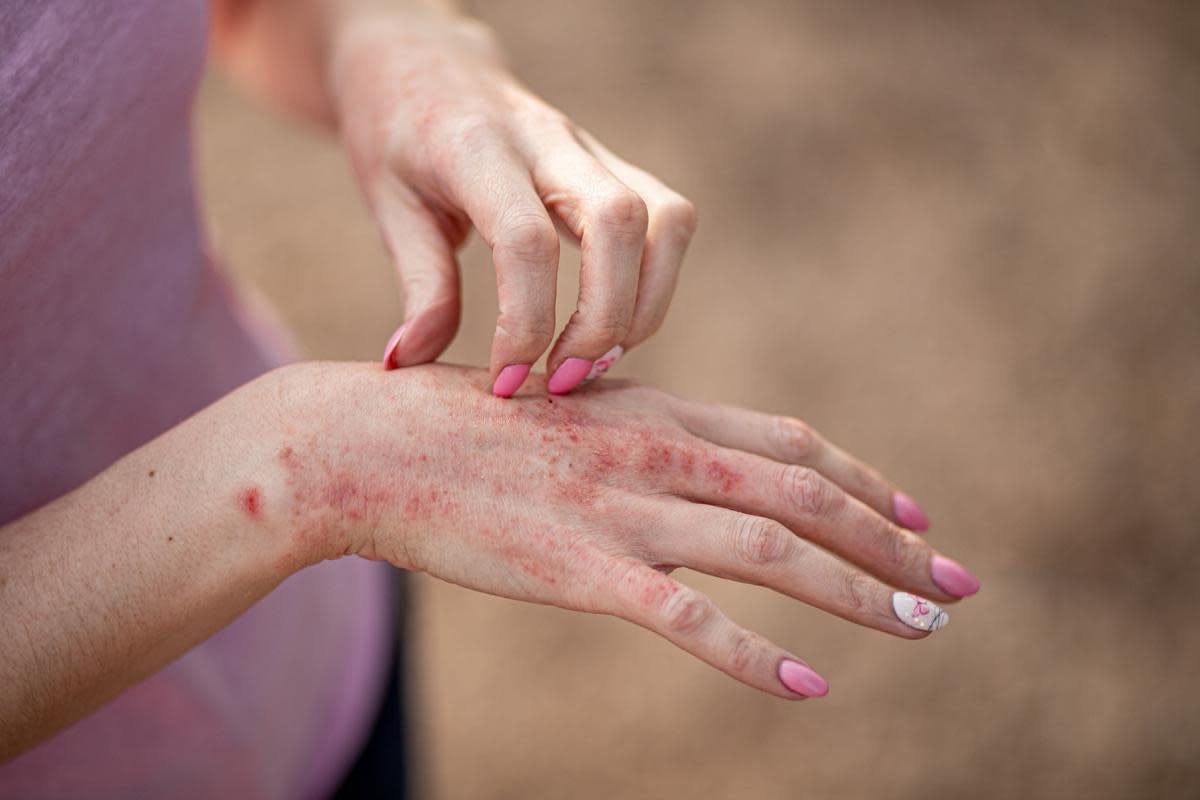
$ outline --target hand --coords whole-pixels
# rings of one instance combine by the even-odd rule
[[[922,538],[898,526],[897,491],[880,474],[839,450],[799,421],[731,408],[683,401],[652,389],[608,380],[564,399],[526,394],[506,403],[480,391],[488,379],[482,371],[435,365],[387,376],[377,366],[316,364],[293,367],[297,391],[316,392],[315,412],[302,414],[293,440],[280,454],[292,522],[305,561],[357,553],[495,595],[620,617],[643,626],[746,684],[786,699],[825,694],[826,683],[798,658],[728,619],[708,597],[665,574],[679,566],[734,580],[763,585],[858,624],[906,638],[920,638],[945,623],[944,613],[930,600],[952,601],[978,590],[978,582],[959,564],[937,554]]]
[[[331,87],[344,142],[395,263],[405,295],[405,321],[386,348],[385,364],[402,367],[434,360],[453,339],[461,312],[456,254],[473,224],[491,248],[497,277],[499,312],[489,364],[495,394],[510,396],[551,343],[554,332],[559,227],[581,244],[582,262],[578,307],[548,356],[549,390],[562,394],[607,368],[624,351],[651,336],[663,322],[696,220],[693,205],[652,176],[616,157],[586,132],[521,86],[505,69],[495,43],[478,23],[431,14],[353,18],[334,39]]]

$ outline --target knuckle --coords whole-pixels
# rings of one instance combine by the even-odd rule
[[[527,131],[539,133],[552,133],[558,135],[565,133],[569,136],[573,126],[569,118],[563,112],[535,98],[528,98],[529,102],[522,103],[520,107],[514,112],[514,116],[519,122],[519,128]]]
[[[506,221],[496,244],[497,248],[523,261],[544,265],[556,264],[559,252],[559,242],[557,232],[552,222],[543,215],[527,213]]]
[[[663,613],[668,628],[673,633],[686,636],[694,634],[710,622],[716,611],[711,600],[694,590],[684,588],[672,595],[664,604]]]
[[[807,461],[816,451],[818,441],[815,433],[810,426],[801,421],[790,417],[777,416],[772,427],[772,433],[777,452],[790,461],[797,462]]]
[[[840,497],[831,484],[812,468],[790,465],[784,468],[783,489],[787,500],[798,514],[803,516],[818,517],[829,516],[836,512]]]
[[[741,560],[752,565],[760,566],[778,562],[786,558],[793,543],[793,536],[776,523],[761,517],[742,517],[736,524],[734,535],[734,550]]]
[[[842,592],[845,605],[850,612],[858,614],[868,608],[872,593],[871,589],[872,585],[870,579],[862,573],[855,570],[847,570],[843,578]]]
[[[601,228],[623,231],[633,231],[644,238],[647,229],[649,216],[647,206],[640,196],[629,190],[620,190],[609,195],[598,202],[595,212],[595,222]]]
[[[633,320],[627,333],[624,342],[627,348],[635,346],[647,340],[658,332],[665,320],[665,312],[656,312]]]
[[[910,533],[888,523],[883,523],[881,534],[884,557],[891,563],[898,565],[907,570],[915,570],[922,561],[924,555],[923,551],[925,546],[915,534]]]
[[[485,113],[473,112],[452,115],[438,116],[438,122],[433,131],[435,141],[439,140],[444,144],[443,151],[463,155],[476,152],[486,142],[495,138],[497,126],[493,119]]]
[[[499,42],[499,38],[492,27],[478,20],[465,18],[457,21],[457,30],[464,40],[475,46],[478,50],[491,56],[498,55],[502,49]]]
[[[680,237],[689,241],[694,234],[698,223],[696,207],[691,201],[677,194],[673,194],[662,206],[661,213],[663,222],[672,229],[679,232]]]
[[[748,631],[740,631],[734,636],[729,655],[729,666],[735,674],[743,675],[754,665],[758,648],[758,640],[756,636]]]
[[[607,350],[613,345],[623,342],[629,329],[629,321],[619,310],[605,305],[574,312],[571,322],[580,328],[580,333],[586,336],[598,350]]]
[[[497,330],[519,347],[536,347],[544,349],[552,339],[554,331],[553,320],[542,314],[531,311],[527,313],[505,313],[500,316],[497,322]]]

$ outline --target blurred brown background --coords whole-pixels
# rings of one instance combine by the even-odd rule
[[[931,538],[982,577],[983,593],[953,610],[950,629],[916,645],[856,628],[764,590],[683,574],[714,595],[731,615],[805,657],[833,683],[827,699],[790,705],[746,689],[627,623],[501,601],[418,577],[414,630],[421,711],[417,729],[429,795],[443,798],[1200,797],[1200,590],[1200,65],[1200,14],[1195,3],[1086,4],[793,2],[545,2],[498,0],[473,9],[501,32],[520,76],[618,152],[656,173],[697,202],[702,222],[666,329],[623,361],[617,371],[678,393],[798,415],[883,470],[920,499],[935,520]],[[314,357],[375,359],[400,317],[400,301],[378,239],[334,142],[254,109],[214,76],[201,97],[201,160],[215,243],[235,271],[273,296]],[[485,364],[495,304],[488,254],[475,241],[464,254],[466,322],[448,360]],[[565,260],[561,317],[570,309],[576,260]]]

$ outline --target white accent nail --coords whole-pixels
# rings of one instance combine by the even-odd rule
[[[585,384],[602,375],[609,370],[624,353],[623,346],[617,345],[601,357],[595,360],[591,369],[580,385]]]
[[[892,601],[893,610],[900,621],[912,628],[925,631],[935,631],[947,626],[949,619],[948,613],[932,602],[919,596],[903,592],[895,592]]]

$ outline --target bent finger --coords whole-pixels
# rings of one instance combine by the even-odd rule
[[[545,205],[561,220],[565,228],[579,241],[582,255],[577,308],[550,352],[547,365],[552,391],[570,391],[557,372],[563,366],[573,373],[582,362],[589,362],[589,369],[624,343],[638,299],[638,283],[649,216],[644,199],[614,176],[564,131],[546,151],[540,154],[532,167],[536,186]]]
[[[641,196],[646,204],[649,217],[639,276],[637,300],[630,326],[624,342],[626,349],[641,343],[657,332],[665,318],[675,291],[687,248],[695,232],[697,221],[696,210],[693,204],[652,175],[616,156],[586,131],[579,131],[580,140],[604,167]]]
[[[451,196],[463,208],[492,251],[496,271],[499,313],[489,362],[493,380],[506,368],[515,366],[523,374],[548,348],[553,338],[559,249],[558,233],[534,187],[529,170],[517,154],[499,140],[482,136],[468,151],[466,156],[453,162],[446,172]],[[510,394],[517,389],[508,382],[502,388]]]
[[[720,577],[766,587],[855,623],[904,638],[922,638],[930,628],[914,627],[894,613],[895,590],[800,537],[775,520],[703,504],[674,500],[669,511],[662,515],[667,522],[655,530],[653,540],[646,543],[655,559]],[[943,615],[939,628],[949,618]]]
[[[673,476],[675,493],[693,500],[774,519],[805,538],[860,567],[889,584],[920,595],[950,602],[976,593],[980,583],[960,564],[934,550],[923,538],[896,525],[849,494],[811,467],[783,464],[742,451],[715,448],[708,453],[706,467],[692,476]]]
[[[372,206],[385,244],[392,258],[404,297],[404,319],[385,347],[384,364],[388,369],[432,362],[445,350],[457,332],[461,313],[459,271],[453,245],[432,214],[414,193],[390,174],[382,178],[372,198]]]
[[[705,595],[646,565],[631,561],[626,568],[619,571],[615,586],[609,587],[610,608],[605,611],[655,632],[685,651],[741,682],[781,698],[796,699],[827,694],[828,684],[801,660],[765,638],[734,623]]]

